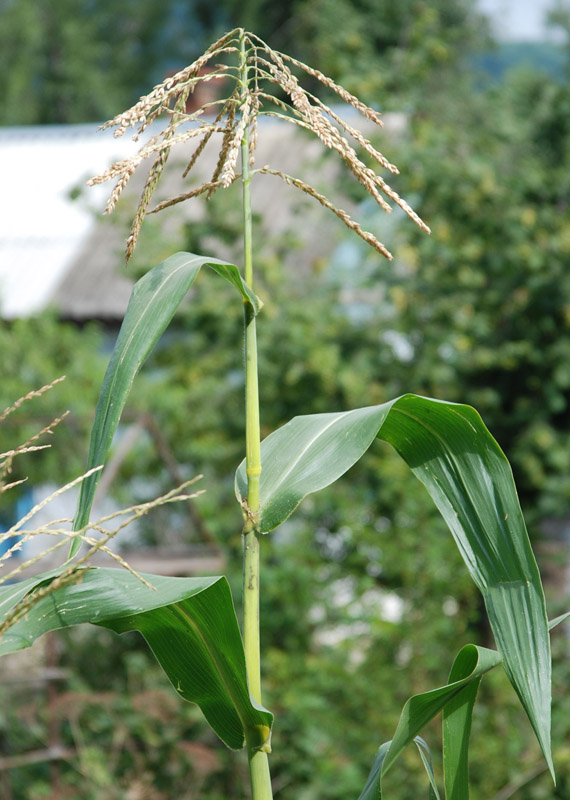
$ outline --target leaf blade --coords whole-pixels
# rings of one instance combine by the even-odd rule
[[[268,533],[288,518],[306,495],[326,487],[339,478],[363,455],[377,436],[378,429],[389,410],[387,406],[370,407],[347,412],[296,417],[264,440],[261,447],[262,467],[260,486],[260,500],[261,508],[260,529],[262,533]],[[236,472],[235,490],[239,501],[244,500],[247,490],[247,479],[244,460]],[[340,453],[338,445],[339,441],[344,445]]]
[[[526,711],[551,772],[554,777],[550,738],[551,662],[546,608],[539,571],[531,548],[508,461],[474,409],[467,406],[443,403],[407,395],[397,401],[395,412],[388,417],[380,435],[397,450],[427,489],[451,531],[471,575],[483,596],[497,645],[504,658],[505,670]],[[444,436],[456,443],[453,451],[445,445]]]
[[[444,782],[446,795],[446,800],[468,800],[469,795],[468,751],[473,708],[482,678],[481,674],[468,684],[443,707],[442,715]],[[471,671],[469,665],[462,656],[463,651],[460,651],[451,669],[448,681],[450,684],[468,677]]]
[[[244,301],[251,304],[255,314],[260,309],[260,302],[243,280],[237,267],[217,259],[179,252],[175,254],[148,272],[135,284],[114,350],[106,372],[96,408],[86,471],[105,463],[116,430],[132,384],[137,373],[173,317],[182,300],[194,282],[202,266],[208,266],[237,288]],[[87,524],[100,474],[96,473],[82,481],[74,523],[74,530],[79,530]],[[80,538],[72,542],[70,556],[74,555],[80,547]]]

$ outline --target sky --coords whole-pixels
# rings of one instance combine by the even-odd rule
[[[547,30],[545,24],[546,13],[553,4],[555,0],[477,0],[479,8],[491,17],[493,26],[493,31],[497,38],[504,41],[542,41],[553,38],[553,33]]]

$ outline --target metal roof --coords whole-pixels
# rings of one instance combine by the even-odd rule
[[[6,319],[32,315],[51,304],[52,294],[96,226],[96,213],[102,209],[107,191],[105,187],[97,187],[90,193],[88,203],[72,201],[71,193],[90,176],[106,168],[111,161],[134,152],[138,146],[127,138],[117,140],[108,132],[98,132],[96,126],[85,125],[0,128],[0,168],[3,190],[0,194],[0,314]]]

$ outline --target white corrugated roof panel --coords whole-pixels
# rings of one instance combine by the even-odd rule
[[[69,195],[73,189],[84,184],[90,176],[102,171],[111,163],[136,151],[141,146],[127,137],[114,139],[111,132],[99,132],[94,125],[0,128],[0,171],[3,189],[0,195],[0,315],[7,319],[31,315],[45,307],[80,247],[96,224],[95,211],[101,211],[110,187],[105,185],[90,189],[88,203],[73,201]]]

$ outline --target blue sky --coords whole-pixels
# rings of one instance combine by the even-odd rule
[[[494,34],[501,40],[516,41],[542,41],[553,38],[553,33],[547,30],[544,23],[547,11],[553,4],[553,0],[477,0],[478,7],[490,16],[492,20]]]

